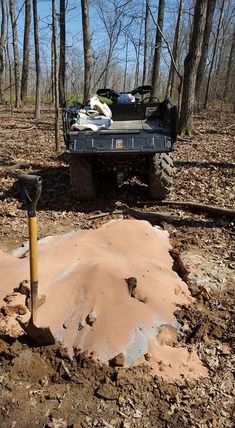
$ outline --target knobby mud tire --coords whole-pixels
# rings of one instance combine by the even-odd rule
[[[170,191],[173,181],[173,157],[172,153],[161,153],[155,155],[151,160],[150,166],[149,183],[149,195],[151,199],[159,200],[163,200],[169,195]]]
[[[90,157],[86,157],[78,155],[70,155],[70,172],[71,190],[73,195],[80,200],[92,200],[95,196],[95,190],[93,168],[93,159]]]

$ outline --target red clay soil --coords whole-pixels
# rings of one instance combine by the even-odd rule
[[[196,378],[207,375],[207,371],[203,366],[194,350],[179,346],[177,338],[177,324],[174,313],[179,306],[192,304],[193,300],[187,286],[172,268],[173,260],[169,254],[170,246],[169,239],[166,233],[151,226],[148,222],[135,220],[116,220],[107,223],[98,229],[50,237],[39,242],[39,286],[40,294],[45,295],[46,301],[38,308],[36,325],[42,327],[49,326],[55,341],[59,341],[68,351],[69,355],[73,357],[74,348],[87,353],[103,363],[107,363],[121,354],[123,359],[122,367],[144,362],[150,366],[153,374],[159,374],[168,381],[179,380],[183,377]],[[0,267],[4,280],[0,295],[2,299],[2,310],[5,314],[0,323],[1,332],[10,334],[18,329],[15,317],[19,315],[19,307],[22,312],[21,321],[28,321],[29,315],[26,305],[28,297],[24,295],[26,304],[22,306],[22,285],[29,274],[29,263],[28,256],[22,257],[26,253],[24,248],[17,250],[18,256],[2,254],[0,258]],[[20,283],[19,292],[15,291]]]

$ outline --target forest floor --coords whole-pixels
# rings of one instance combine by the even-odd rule
[[[195,347],[208,372],[208,377],[193,382],[184,378],[181,384],[169,383],[158,377],[152,377],[145,365],[129,369],[100,366],[87,357],[79,355],[71,362],[60,347],[34,348],[24,337],[20,340],[0,337],[0,427],[7,427],[124,427],[199,427],[232,427],[234,419],[233,406],[235,389],[233,384],[232,369],[234,322],[234,294],[231,282],[218,276],[224,272],[231,273],[235,266],[234,237],[234,224],[231,217],[190,211],[183,208],[144,204],[149,201],[146,186],[134,179],[117,186],[111,186],[109,180],[105,181],[96,201],[81,203],[72,196],[70,191],[68,163],[63,151],[57,156],[55,150],[53,132],[53,112],[47,106],[43,109],[41,121],[35,123],[31,106],[15,111],[12,116],[6,106],[0,108],[1,169],[0,173],[2,202],[0,207],[1,249],[10,252],[28,239],[26,213],[21,204],[16,180],[19,173],[39,173],[43,178],[43,191],[38,207],[39,237],[81,229],[96,228],[113,218],[121,217],[111,212],[123,205],[139,211],[163,212],[178,218],[168,222],[161,221],[161,226],[169,231],[175,259],[187,250],[200,255],[212,266],[216,266],[218,273],[210,292],[188,285],[197,302],[189,308],[183,307],[177,311],[177,318],[182,325],[181,341]],[[180,201],[193,201],[228,208],[234,207],[234,168],[235,114],[215,110],[199,113],[195,119],[196,133],[192,139],[179,139],[176,146],[174,184],[170,199]],[[102,218],[90,218],[101,213],[111,211],[109,216]],[[156,219],[151,219],[151,224],[158,224]],[[217,287],[218,282],[225,283],[222,287]]]

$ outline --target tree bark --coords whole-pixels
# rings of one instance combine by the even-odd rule
[[[89,0],[81,0],[82,18],[83,37],[84,57],[84,81],[83,102],[85,103],[88,101],[91,96],[91,90],[92,68],[92,59],[91,44],[91,40],[89,24]]]
[[[183,9],[183,0],[180,0],[178,14],[176,26],[175,31],[173,46],[172,53],[176,64],[177,62],[178,56],[179,36],[181,22]],[[174,86],[175,78],[175,69],[173,63],[173,61],[171,61],[170,69],[169,74],[166,92],[166,94],[172,96]]]
[[[53,105],[55,101],[54,90],[55,85],[54,84],[54,54],[53,37],[53,31],[52,31],[51,48],[51,102]]]
[[[195,94],[195,87],[197,70],[199,62],[203,39],[207,7],[207,0],[196,0],[194,12],[194,16],[192,34],[189,46],[189,50],[188,54],[185,59],[184,64],[184,73],[183,86],[180,117],[179,124],[179,129],[181,134],[186,134],[191,135],[193,132],[193,117]]]
[[[209,43],[212,27],[214,11],[215,10],[216,0],[208,0],[208,5],[206,19],[205,29],[203,38],[202,49],[201,57],[199,62],[196,79],[195,91],[195,95],[197,107],[199,110],[200,94],[201,86],[203,78],[205,71],[208,52]]]
[[[16,108],[20,107],[21,102],[20,99],[20,75],[19,60],[18,47],[17,30],[17,26],[15,14],[15,0],[11,0],[9,1],[10,7],[10,15],[12,28],[13,42],[14,63],[14,67],[15,87],[15,106]]]
[[[150,98],[151,99],[158,97],[159,93],[159,86],[160,64],[161,47],[162,39],[162,34],[163,26],[164,14],[165,0],[159,0],[158,11],[158,19],[157,21],[158,25],[156,31],[156,36],[155,47],[153,64],[152,77],[152,90]]]
[[[141,20],[140,28],[138,44],[136,48],[136,60],[135,77],[135,82],[134,86],[137,87],[138,87],[139,82],[139,78],[140,60],[140,53],[142,38],[142,22]]]
[[[12,91],[13,83],[13,78],[12,65],[10,56],[9,39],[9,14],[8,5],[6,2],[6,36],[5,53],[6,61],[8,65],[9,74],[10,98],[10,107],[11,117],[13,114],[13,95]]]
[[[58,64],[57,60],[58,56],[57,51],[57,46],[56,35],[57,31],[56,24],[56,0],[52,0],[52,35],[54,59],[54,64],[53,68],[54,72],[54,85],[55,107],[55,119],[54,123],[55,137],[55,141],[56,151],[59,152],[59,99],[59,95],[58,74]]]
[[[66,34],[65,13],[65,0],[60,0],[60,51],[60,55],[59,76],[59,102],[61,107],[64,107],[66,103],[65,86],[66,64]]]
[[[204,107],[205,109],[207,108],[209,93],[210,84],[211,76],[214,66],[216,52],[218,44],[220,30],[221,28],[221,24],[223,15],[225,0],[223,0],[221,5],[219,21],[217,29],[214,47],[209,72],[207,83],[205,99],[204,103]]]
[[[25,0],[25,17],[24,32],[23,53],[22,77],[21,80],[21,100],[23,104],[27,99],[28,80],[29,72],[29,40],[30,36],[31,14],[31,0]]]
[[[127,36],[126,35],[126,39],[125,41],[126,45],[125,56],[125,62],[124,77],[123,90],[125,93],[126,89],[127,73],[128,61],[128,45],[129,45]]]
[[[4,101],[3,86],[4,63],[4,56],[5,38],[5,26],[6,28],[5,21],[6,16],[5,5],[5,0],[1,0],[1,24],[0,43],[0,103],[1,105]]]
[[[146,0],[145,19],[144,39],[144,53],[143,66],[143,70],[142,85],[145,85],[147,70],[147,64],[148,46],[148,36],[149,18],[149,0]]]
[[[40,118],[40,83],[41,79],[40,60],[39,45],[38,24],[37,4],[37,0],[33,0],[33,10],[34,30],[34,34],[35,54],[36,76],[36,91],[35,108],[34,118],[38,119]]]
[[[229,85],[231,79],[232,81],[232,77],[235,76],[235,72],[234,74],[235,68],[235,26],[234,28],[233,37],[231,46],[228,64],[226,75],[225,86],[224,85],[223,99],[226,99],[228,95]]]

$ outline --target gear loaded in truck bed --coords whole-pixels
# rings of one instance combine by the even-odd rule
[[[100,171],[111,171],[116,174],[119,181],[134,175],[148,181],[150,198],[159,199],[165,198],[169,192],[172,182],[173,160],[171,153],[174,149],[177,133],[177,109],[168,96],[162,101],[152,102],[148,97],[141,101],[140,97],[129,103],[119,103],[117,94],[110,90],[98,90],[98,95],[109,96],[114,103],[109,106],[112,113],[112,122],[108,119],[109,127],[97,129],[96,131],[89,129],[75,130],[73,125],[79,117],[79,111],[86,108],[79,103],[75,103],[63,111],[63,124],[65,144],[70,155],[70,171],[72,191],[79,199],[90,199],[95,197],[99,180]],[[150,85],[138,88],[126,96],[138,94],[142,97],[151,90]]]
[[[111,105],[112,116],[113,124],[107,129],[103,129],[94,132],[90,131],[71,131],[69,122],[74,113],[75,105],[71,110],[67,109],[64,119],[66,123],[66,143],[70,153],[80,153],[89,154],[102,152],[111,153],[117,152],[121,153],[132,152],[167,152],[173,149],[176,138],[176,107],[172,105],[171,100],[167,97],[162,103],[152,104],[139,104],[141,103]]]

